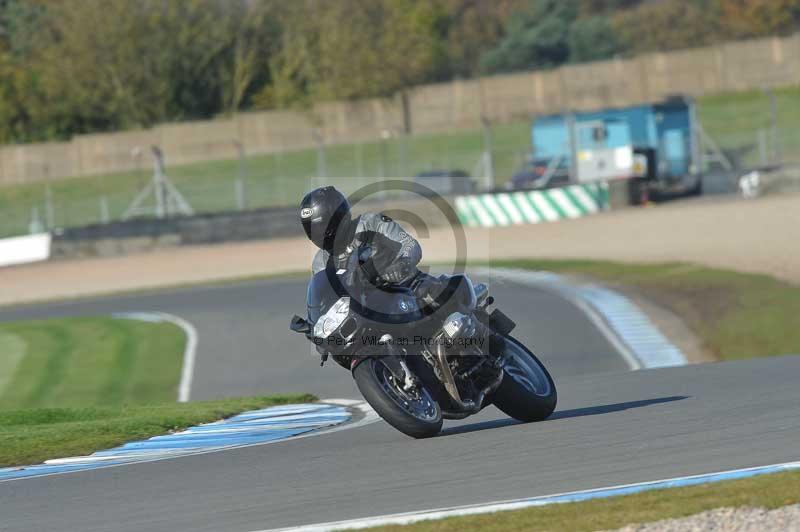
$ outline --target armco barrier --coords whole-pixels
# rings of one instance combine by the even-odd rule
[[[66,229],[53,236],[52,258],[68,258],[123,255],[182,245],[212,244],[225,242],[303,236],[302,230],[297,220],[296,208],[271,208],[237,212],[219,213],[187,217],[178,217],[165,220],[146,218]]]
[[[51,256],[55,259],[123,255],[182,245],[199,245],[238,241],[299,237],[303,236],[296,207],[262,209],[173,218],[167,220],[141,219],[64,230],[53,235]],[[578,185],[549,190],[460,196],[447,198],[454,206],[461,223],[468,226],[488,227],[524,223],[535,223],[578,217],[608,209],[612,203],[615,209],[623,207],[627,182]],[[413,227],[424,230],[450,223],[436,205],[427,199],[410,197],[361,203],[354,207],[355,212],[382,212],[404,223],[414,218],[419,219],[424,227]]]
[[[53,235],[52,255],[54,259],[123,255],[182,245],[200,245],[239,241],[300,237],[304,236],[299,220],[297,207],[259,209],[237,212],[227,212],[185,217],[178,217],[165,220],[146,218],[66,229]],[[358,203],[353,209],[357,212],[371,211],[385,213],[399,220],[406,220],[404,213],[410,213],[417,218],[428,228],[447,224],[447,220],[432,202],[411,196],[404,199]]]
[[[0,239],[0,267],[42,261],[46,260],[50,257],[51,249],[51,235],[48,233],[30,235],[10,238]]]
[[[582,184],[543,190],[482,194],[455,197],[456,211],[462,224],[471,227],[489,227],[550,222],[566,219],[577,218],[609,209],[609,184],[603,183]]]

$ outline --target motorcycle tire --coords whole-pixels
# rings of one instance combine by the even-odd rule
[[[379,358],[368,358],[359,363],[353,371],[353,376],[360,391],[364,398],[385,421],[401,432],[414,438],[426,438],[434,436],[440,432],[443,420],[440,406],[423,386],[419,385],[418,399],[410,396],[398,384],[388,368]]]
[[[537,357],[519,341],[510,336],[504,336],[506,354],[510,357],[504,368],[505,374],[500,385],[493,395],[492,400],[495,406],[511,417],[523,422],[533,422],[543,420],[550,416],[555,409],[557,402],[557,392],[553,379],[545,367]]]

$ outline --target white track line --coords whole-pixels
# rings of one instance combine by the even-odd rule
[[[416,522],[521,509],[552,504],[560,504],[625,495],[659,489],[690,486],[751,477],[766,474],[800,469],[800,462],[790,462],[765,466],[688,476],[578,491],[568,492],[551,495],[473,505],[443,508],[387,515],[269,530],[261,530],[256,532],[325,532],[339,530],[349,530],[388,525],[408,525]]]
[[[481,268],[474,271],[489,277],[509,281],[546,290],[560,296],[576,306],[610,343],[633,371],[644,368],[666,367],[684,365],[688,363],[683,353],[669,341],[637,306],[619,293],[601,286],[591,284],[581,285],[572,283],[560,275],[549,272],[533,271],[510,268]]]
[[[158,323],[159,322],[166,322],[171,323],[181,328],[186,336],[186,345],[184,351],[181,377],[178,389],[178,402],[188,402],[190,399],[193,376],[196,358],[196,353],[198,342],[198,335],[195,327],[188,321],[178,316],[172,314],[161,312],[133,312],[129,313],[117,313],[113,316],[125,319],[131,319]]]
[[[578,308],[606,339],[625,361],[631,370],[637,370],[642,368],[642,364],[629,348],[610,327],[602,315],[598,313],[596,309],[570,290],[564,290],[560,276],[549,272],[540,272],[511,269],[479,268],[475,272],[492,278],[496,278],[544,289],[565,299]]]

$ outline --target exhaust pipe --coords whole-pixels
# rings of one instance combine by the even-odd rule
[[[453,375],[446,358],[446,352],[443,344],[437,344],[436,349],[436,360],[440,367],[444,386],[453,401],[460,409],[463,414],[470,415],[479,411],[482,407],[487,395],[497,389],[502,381],[504,374],[504,370],[500,369],[498,376],[479,392],[475,401],[471,400],[462,400]]]

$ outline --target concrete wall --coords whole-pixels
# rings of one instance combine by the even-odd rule
[[[131,154],[137,147],[145,152],[152,143],[164,148],[168,164],[182,164],[237,157],[234,139],[243,143],[248,153],[257,154],[311,148],[321,139],[330,144],[377,140],[385,130],[418,134],[479,127],[482,115],[495,123],[571,109],[586,110],[628,105],[658,100],[669,94],[682,93],[697,96],[725,91],[756,89],[800,84],[800,38],[799,34],[788,38],[773,38],[729,43],[711,47],[665,53],[649,54],[629,59],[565,66],[555,70],[523,73],[416,87],[402,97],[319,104],[308,112],[280,111],[241,113],[231,118],[163,125],[143,131],[75,136],[70,142],[0,147],[0,184],[19,183],[84,175],[95,175],[136,169],[139,163]]]

